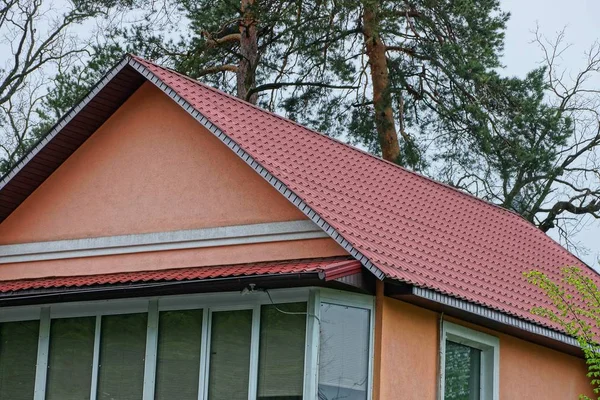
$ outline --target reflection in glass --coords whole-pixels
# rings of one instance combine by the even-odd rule
[[[445,360],[445,400],[480,400],[480,388],[481,350],[475,348],[450,341],[446,341]]]
[[[370,316],[370,310],[325,303],[321,303],[320,330],[319,377],[319,400],[326,400],[363,400],[367,399]]]

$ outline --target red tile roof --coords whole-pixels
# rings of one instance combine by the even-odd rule
[[[547,325],[545,320],[530,314],[531,306],[548,304],[541,292],[526,282],[522,274],[535,268],[557,278],[560,267],[576,265],[582,267],[597,279],[596,274],[556,242],[518,215],[388,162],[244,102],[179,74],[136,57],[139,63],[191,105],[304,202],[388,278],[427,288],[501,311],[518,317]]]
[[[360,262],[344,257],[329,258],[244,264],[161,270],[155,271],[117,273],[111,274],[46,278],[8,281],[0,281],[0,293],[5,293],[26,290],[57,288],[74,288],[91,286],[140,283],[157,282],[172,282],[198,280],[205,280],[230,277],[267,276],[290,274],[321,273],[324,280],[328,281],[360,272],[362,268]]]
[[[215,128],[213,132],[249,164],[376,275],[429,289],[544,325],[546,321],[529,313],[532,306],[547,304],[545,296],[526,282],[522,273],[536,268],[557,279],[560,267],[570,265],[581,266],[600,283],[598,275],[546,235],[518,215],[388,162],[256,107],[169,70],[135,57],[124,60],[104,78],[104,86],[97,87],[83,105],[67,115],[66,121],[59,123],[43,141],[0,181],[0,221],[20,204],[62,161],[59,157],[54,164],[36,163],[37,157],[61,138],[61,128],[80,113],[95,113],[94,97],[107,95],[104,88],[116,82],[123,93],[134,90],[138,72],[159,86],[202,123]],[[80,130],[84,138],[93,133],[93,126],[85,130],[78,124],[71,129]],[[110,86],[106,92],[111,93],[116,89]]]

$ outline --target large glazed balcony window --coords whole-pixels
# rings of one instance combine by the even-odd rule
[[[146,300],[138,299],[107,301],[99,303],[68,303],[37,307],[22,307],[0,312],[0,400],[306,400],[329,399],[370,400],[370,362],[372,335],[372,297],[317,289],[291,289],[266,292],[256,291],[246,296],[239,293],[211,295],[177,296]],[[17,321],[21,313],[23,319],[37,313],[40,319]]]

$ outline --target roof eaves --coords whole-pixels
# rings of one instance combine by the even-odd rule
[[[417,287],[412,287],[412,294],[419,297],[481,317],[531,333],[552,339],[575,347],[580,347],[577,339],[557,330],[534,323],[525,320],[490,308],[438,292],[430,289]]]
[[[22,157],[4,176],[0,177],[0,191],[10,182],[10,180],[14,177],[67,125],[110,81],[125,67],[128,65],[132,57],[129,55],[125,55],[122,60],[109,71],[102,78],[79,103],[72,108],[49,130],[47,134],[42,137],[33,148]]]
[[[296,194],[290,189],[280,180],[272,174],[258,162],[237,143],[215,124],[202,114],[193,106],[168,85],[165,83],[144,65],[135,58],[131,58],[128,64],[170,97],[203,126],[212,133],[279,192],[285,197],[351,255],[359,261],[372,273],[379,279],[382,280],[386,277],[385,273],[375,265],[364,255],[360,252],[345,238]]]

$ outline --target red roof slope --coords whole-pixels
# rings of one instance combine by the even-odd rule
[[[323,273],[323,280],[330,280],[360,272],[362,267],[358,261],[341,257],[330,258],[258,263],[174,269],[153,271],[116,273],[110,274],[32,279],[26,280],[0,281],[0,293],[39,289],[60,288],[72,288],[102,285],[159,282],[180,282],[194,280],[204,280],[231,277],[237,277],[292,274]]]
[[[523,273],[536,268],[556,277],[560,267],[568,265],[584,266],[582,262],[542,232],[516,214],[414,173],[258,108],[171,71],[141,59],[135,58],[145,73],[150,72],[186,101],[303,201],[387,277],[430,289],[476,303],[522,318],[546,324],[544,320],[530,314],[531,307],[545,303],[545,297],[523,279]],[[303,210],[311,217],[310,210]]]

